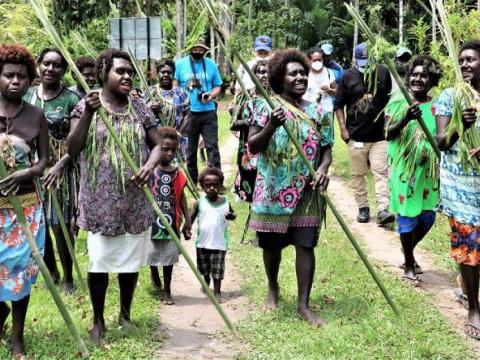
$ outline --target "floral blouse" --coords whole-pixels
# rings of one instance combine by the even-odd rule
[[[303,191],[310,178],[309,170],[302,158],[297,152],[290,140],[286,131],[283,127],[279,127],[272,136],[266,150],[258,155],[257,174],[251,212],[261,215],[291,215],[302,196]],[[321,147],[329,147],[333,145],[334,138],[332,122],[317,111],[317,104],[305,102],[302,110],[310,119],[310,121],[300,120],[298,116],[288,109],[284,108],[287,118],[286,124],[296,136],[301,146],[314,168],[318,166],[318,154]],[[263,128],[267,125],[271,115],[270,106],[262,99],[258,99],[253,105],[250,121],[251,126]]]

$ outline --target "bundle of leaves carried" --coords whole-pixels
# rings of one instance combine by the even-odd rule
[[[459,51],[453,39],[452,32],[448,22],[447,14],[442,0],[430,0],[431,6],[435,8],[439,16],[437,20],[438,26],[448,52],[449,56],[452,60],[456,81],[453,87],[454,94],[453,109],[449,125],[446,130],[447,135],[447,139],[450,143],[452,135],[458,132],[458,147],[459,155],[462,166],[465,170],[480,170],[480,163],[476,157],[470,156],[476,149],[480,148],[480,136],[476,125],[469,128],[465,129],[462,119],[463,110],[469,108],[474,108],[478,110],[478,104],[480,104],[480,95],[470,84],[464,81],[458,61],[458,55]]]

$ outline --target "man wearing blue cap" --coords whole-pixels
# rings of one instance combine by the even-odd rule
[[[357,221],[363,223],[370,222],[370,212],[368,200],[368,195],[365,177],[369,167],[374,175],[377,209],[377,225],[382,226],[394,222],[395,216],[388,211],[389,205],[389,198],[387,164],[387,144],[384,133],[384,121],[383,110],[388,102],[392,84],[389,71],[384,65],[369,64],[366,43],[361,43],[355,47],[355,66],[345,71],[344,75],[338,86],[334,104],[334,110],[338,120],[342,138],[348,145],[350,164],[351,185],[359,210]],[[365,74],[370,71],[378,71],[376,78],[374,74],[371,78],[377,79],[377,84],[367,84],[364,79]]]
[[[332,70],[335,76],[335,80],[337,84],[338,84],[342,77],[343,77],[344,71],[343,67],[341,65],[334,61],[332,59],[333,49],[334,51],[333,45],[329,43],[324,43],[326,44],[321,45],[321,51],[322,49],[324,55],[323,58],[324,64],[327,68]]]
[[[250,69],[254,66],[257,61],[266,59],[270,56],[273,47],[272,40],[269,36],[263,35],[259,36],[255,39],[253,49],[255,58],[251,60],[247,63]],[[241,64],[237,71],[242,80],[245,85],[247,91],[254,89],[255,85],[248,74],[245,70]],[[235,88],[235,93],[238,94],[242,90],[240,86],[237,81]]]
[[[395,66],[398,73],[403,80],[405,76],[409,67],[410,61],[412,58],[412,52],[408,48],[404,47],[399,47],[396,53],[395,60]],[[396,81],[392,75],[392,94],[400,89]]]

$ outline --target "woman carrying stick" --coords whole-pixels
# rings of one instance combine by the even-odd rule
[[[451,256],[459,263],[469,305],[468,317],[464,332],[469,337],[480,340],[480,322],[479,285],[480,245],[478,240],[480,236],[480,173],[478,169],[464,167],[460,159],[461,148],[467,145],[455,130],[451,136],[447,133],[447,129],[457,108],[454,89],[447,89],[442,92],[437,103],[436,112],[437,134],[438,147],[443,151],[440,164],[440,191],[441,197],[440,210],[448,216],[451,229]],[[474,40],[463,44],[460,51],[459,58],[460,69],[465,82],[469,83],[476,92],[476,103],[477,109],[480,104],[480,52],[480,40]],[[471,107],[464,109],[459,109],[462,113],[461,121],[465,130],[480,131],[480,123],[478,119],[478,110]],[[473,149],[471,156],[475,156],[479,159],[479,149]]]
[[[255,111],[259,102],[262,103],[263,99],[259,97],[255,89],[250,90],[252,99],[250,100],[243,94],[238,94],[237,99],[238,103],[235,107],[234,114],[235,118],[229,130],[238,131],[239,135],[239,145],[237,155],[237,175],[234,184],[234,192],[238,195],[241,200],[251,203],[252,201],[255,182],[257,172],[256,167],[257,157],[252,155],[248,149],[248,138],[251,114]],[[259,60],[253,65],[252,70],[259,80],[264,88],[268,90],[268,69],[266,60]]]
[[[438,158],[426,138],[416,120],[421,116],[433,135],[436,131],[433,100],[428,94],[431,88],[437,86],[442,74],[439,63],[428,55],[417,56],[412,62],[406,76],[406,81],[411,95],[415,104],[409,107],[406,99],[399,91],[393,94],[385,110],[386,130],[386,138],[389,142],[387,153],[389,164],[391,168],[389,181],[390,193],[390,210],[397,215],[398,228],[404,256],[404,278],[416,286],[420,286],[421,278],[417,275],[422,273],[422,268],[415,262],[414,251],[417,244],[423,239],[435,222],[435,210],[437,206],[439,197],[438,188],[439,184],[438,175]]]
[[[55,48],[45,48],[37,59],[37,66],[41,82],[39,86],[31,87],[25,97],[25,101],[43,109],[49,125],[49,164],[50,168],[43,179],[46,188],[53,186],[58,188],[57,194],[62,209],[66,227],[70,233],[70,239],[74,239],[72,228],[75,219],[77,208],[77,177],[75,165],[66,151],[66,146],[65,142],[70,128],[70,114],[79,100],[76,94],[64,87],[62,80],[68,66],[67,62],[59,50]],[[53,206],[51,194],[47,193],[45,197],[45,206],[47,221],[52,230],[55,237],[60,260],[63,271],[63,291],[68,294],[74,291],[72,268],[73,264],[64,235],[61,229],[58,215]],[[58,281],[59,277],[53,250],[53,244],[47,231],[45,255],[45,261],[54,279]]]
[[[11,193],[16,194],[21,202],[29,226],[39,249],[43,252],[45,237],[45,220],[39,193],[34,179],[41,176],[48,162],[48,125],[42,110],[27,103],[22,100],[36,74],[34,58],[24,46],[3,44],[0,48],[0,154],[7,165],[10,175],[0,181],[0,221],[1,225],[0,238],[0,339],[4,334],[4,324],[11,311],[13,322],[11,341],[12,352],[15,357],[21,357],[24,351],[23,336],[25,320],[32,286],[37,280],[38,268],[35,264],[29,244],[7,197]],[[12,301],[12,310],[7,306],[6,301]],[[34,165],[33,161],[36,153],[38,159]]]
[[[273,310],[278,306],[279,294],[278,275],[282,249],[291,244],[295,246],[296,254],[296,269],[298,289],[298,314],[315,327],[321,325],[325,322],[318,318],[309,307],[309,298],[315,267],[314,249],[318,240],[319,227],[325,210],[325,205],[320,193],[325,190],[328,184],[327,172],[331,162],[331,149],[333,142],[333,130],[331,122],[319,122],[320,116],[317,111],[317,105],[301,99],[306,92],[309,67],[307,58],[296,49],[276,51],[268,61],[268,73],[270,88],[278,95],[275,99],[278,105],[272,112],[264,101],[260,103],[252,115],[248,144],[252,154],[258,154],[257,173],[252,205],[251,228],[257,231],[259,245],[263,250],[263,258],[268,281],[268,292],[265,304],[265,310]],[[312,166],[317,169],[316,178],[312,180],[308,168],[290,140],[282,124],[289,127],[298,140]]]
[[[74,157],[80,154],[81,173],[79,199],[79,226],[88,231],[87,242],[89,259],[88,274],[88,281],[94,316],[90,339],[98,345],[105,331],[104,308],[105,297],[108,285],[108,273],[118,273],[120,292],[120,312],[118,321],[121,326],[130,326],[130,310],[141,264],[145,244],[150,240],[151,225],[153,220],[153,211],[141,189],[149,180],[160,158],[160,138],[154,115],[142,99],[135,99],[129,96],[133,83],[133,65],[128,54],[123,51],[115,49],[108,49],[99,55],[96,61],[96,73],[98,84],[103,88],[99,91],[92,91],[81,101],[72,114],[72,128],[67,140],[69,155]],[[143,164],[136,176],[132,172],[103,123],[96,114],[101,105],[105,108],[121,141],[138,164]]]
[[[190,106],[190,101],[187,93],[180,88],[173,88],[173,76],[175,72],[175,63],[169,59],[162,59],[157,65],[156,69],[159,83],[150,87],[150,91],[155,101],[149,103],[150,107],[156,116],[160,125],[165,126],[174,127],[182,134],[185,127]],[[186,152],[188,138],[185,135],[180,138],[180,149],[183,156]]]

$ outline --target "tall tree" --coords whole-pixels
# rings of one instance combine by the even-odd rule
[[[184,47],[183,40],[183,35],[184,27],[183,23],[184,19],[183,14],[183,1],[181,0],[175,0],[176,22],[176,39],[177,55],[176,53],[177,58],[181,56],[182,51]]]

